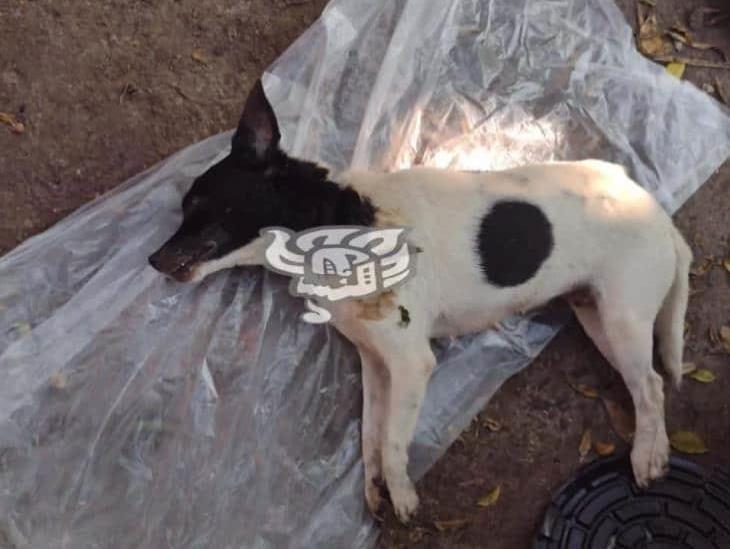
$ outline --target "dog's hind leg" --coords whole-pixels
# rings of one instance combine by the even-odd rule
[[[669,456],[669,446],[664,417],[664,404],[663,381],[660,375],[652,368],[653,330],[653,319],[640,318],[620,310],[607,311],[603,309],[601,314],[605,335],[610,347],[614,365],[622,376],[632,397],[635,409],[636,427],[631,455],[632,466],[637,484],[643,487],[647,486],[650,480],[660,478],[665,474]]]
[[[379,360],[375,354],[365,349],[359,348],[359,352],[361,360],[363,396],[362,437],[362,452],[364,465],[366,501],[371,512],[377,515],[381,502],[380,489],[377,482],[381,475],[382,468],[381,451],[388,395],[388,383],[385,365]]]
[[[632,397],[635,409],[636,429],[631,456],[632,466],[637,484],[643,487],[651,480],[663,476],[667,466],[669,454],[669,445],[665,427],[663,383],[662,379],[652,366],[653,329],[654,315],[641,315],[621,302],[604,296],[597,307],[574,307],[577,317],[587,333],[607,359],[620,373]]]

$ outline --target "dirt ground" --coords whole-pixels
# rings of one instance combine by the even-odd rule
[[[326,0],[96,0],[11,0],[0,3],[0,110],[14,115],[26,128],[19,135],[0,125],[0,255],[47,227],[87,201],[184,146],[235,125],[247,90],[265,67],[320,14]],[[566,328],[532,366],[506,383],[477,421],[418,484],[422,507],[410,527],[401,526],[390,512],[385,518],[381,547],[515,548],[528,546],[552,491],[579,466],[578,446],[583,430],[591,428],[594,440],[615,443],[617,452],[626,452],[629,446],[616,436],[599,401],[578,395],[566,382],[566,376],[599,390],[631,411],[630,401],[622,382],[599,355],[574,322]],[[727,444],[730,404],[727,395],[730,361],[707,336],[711,328],[730,323],[730,275],[719,265],[694,278],[688,321],[687,359],[716,372],[716,383],[686,382],[681,392],[668,392],[668,430],[692,430],[702,435],[710,451],[696,460],[704,465],[730,464],[730,448]],[[726,163],[679,212],[675,219],[699,258],[730,256],[730,163]],[[660,24],[684,20],[691,9],[711,0],[665,0],[657,3]],[[688,68],[684,76],[696,84],[717,84],[730,96],[730,71]],[[722,46],[730,57],[730,27],[697,32],[698,39]],[[498,484],[502,494],[494,506],[482,509],[474,503]],[[439,532],[434,521],[467,519],[462,528]],[[636,26],[635,0],[618,1],[631,24]],[[500,421],[503,428],[495,433],[484,426],[486,416]],[[713,59],[713,52],[691,52],[683,53]]]

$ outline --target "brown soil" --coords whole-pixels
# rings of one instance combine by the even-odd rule
[[[0,254],[47,227],[87,201],[184,146],[235,125],[246,92],[264,68],[320,14],[326,0],[163,0],[152,2],[148,0],[13,0],[0,4],[0,110],[14,114],[27,131],[17,135],[0,125],[0,204]],[[504,429],[492,433],[477,420],[418,485],[422,506],[412,525],[404,527],[389,513],[383,525],[382,547],[470,547],[511,548],[527,547],[553,490],[579,466],[578,446],[583,429],[591,428],[595,439],[614,442],[619,453],[629,449],[614,433],[599,402],[579,396],[566,384],[565,375],[596,388],[631,410],[626,389],[576,325],[570,324],[532,366],[506,383],[482,414],[500,420]],[[703,276],[694,278],[690,309],[687,359],[714,370],[719,380],[706,386],[689,380],[680,393],[670,392],[667,405],[669,430],[695,430],[703,436],[711,452],[696,459],[701,464],[730,464],[730,448],[726,443],[730,414],[727,392],[730,362],[707,337],[710,328],[730,323],[730,274],[716,266]],[[690,240],[697,258],[730,256],[730,166],[728,162],[676,215],[677,224]],[[660,23],[681,19],[704,0],[666,0],[659,3]],[[684,77],[699,85],[718,82],[730,96],[730,71],[688,68]],[[697,38],[719,44],[730,56],[730,31],[700,31]],[[494,507],[478,508],[475,500],[500,484],[502,495]],[[439,533],[433,521],[468,518],[464,528]],[[634,0],[618,2],[632,25],[636,21]]]

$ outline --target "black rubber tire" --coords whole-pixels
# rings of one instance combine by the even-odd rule
[[[730,549],[730,475],[720,470],[709,473],[690,461],[674,457],[670,461],[670,471],[665,479],[655,482],[645,491],[635,485],[628,457],[614,457],[595,461],[580,469],[574,477],[560,488],[553,497],[533,545],[534,549]]]

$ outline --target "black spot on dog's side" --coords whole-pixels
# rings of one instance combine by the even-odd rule
[[[535,205],[522,201],[501,201],[494,204],[481,221],[477,242],[482,270],[488,282],[496,286],[507,287],[519,285],[533,277],[550,254],[554,244],[551,224],[542,210]]]

